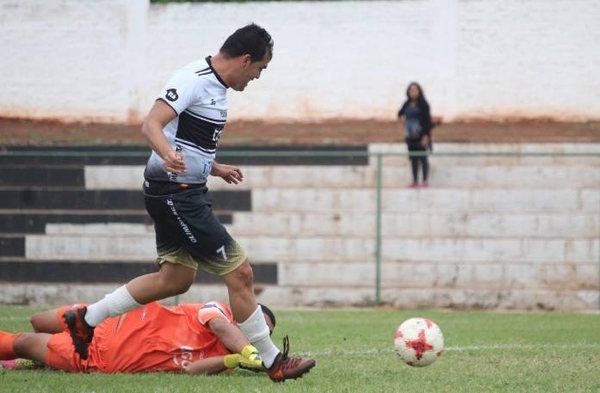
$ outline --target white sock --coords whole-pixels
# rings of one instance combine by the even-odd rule
[[[84,320],[91,326],[96,326],[109,317],[120,315],[137,308],[142,307],[130,294],[125,285],[123,285],[107,295],[101,300],[87,307],[87,311]]]
[[[264,318],[261,307],[259,305],[252,315],[248,319],[243,322],[238,324],[239,327],[248,339],[257,349],[261,357],[266,368],[270,368],[280,351],[272,341],[269,335],[269,329]]]

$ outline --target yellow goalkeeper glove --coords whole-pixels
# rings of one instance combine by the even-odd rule
[[[238,366],[245,369],[256,370],[262,370],[264,369],[261,358],[258,353],[258,351],[253,345],[248,345],[244,347],[241,354],[232,354],[224,356],[224,363],[225,367],[232,369],[238,367]]]
[[[241,357],[239,363],[239,365],[241,368],[253,370],[264,370],[262,359],[259,354],[257,349],[253,345],[248,345],[243,348],[241,353]]]
[[[224,361],[223,362],[226,368],[231,369],[235,368],[239,366],[240,362],[241,355],[239,354],[229,354],[224,357]]]

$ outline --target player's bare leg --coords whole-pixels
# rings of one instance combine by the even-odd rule
[[[186,292],[195,280],[196,270],[180,264],[163,263],[159,272],[147,274],[136,278],[125,285],[108,294],[101,300],[91,305],[82,307],[67,311],[64,316],[76,350],[82,359],[88,359],[88,347],[93,338],[94,327],[109,317],[120,315],[137,308],[144,304]]]
[[[286,336],[284,340],[284,352],[280,351],[271,340],[268,328],[261,309],[257,303],[253,286],[253,274],[251,266],[246,259],[237,269],[222,277],[228,288],[230,305],[235,319],[241,329],[249,340],[259,351],[268,374],[271,379],[276,382],[281,382],[287,379],[297,379],[314,367],[316,363],[314,359],[294,358],[288,357],[289,343]]]
[[[185,293],[195,281],[196,274],[196,270],[180,264],[166,262],[161,265],[161,269],[157,272],[144,275],[133,279],[126,285],[127,289],[133,298],[140,304],[146,304],[150,302]]]
[[[47,334],[29,333],[12,333],[0,331],[0,369],[11,369],[15,370],[26,369],[38,369],[44,367],[43,362],[48,352],[47,345],[51,335]]]
[[[45,333],[23,333],[14,340],[13,348],[18,357],[25,358],[40,362],[44,362],[48,353],[47,343],[53,335]]]

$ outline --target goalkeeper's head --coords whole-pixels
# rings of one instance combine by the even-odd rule
[[[274,314],[271,309],[270,309],[266,306],[263,304],[259,303],[259,307],[260,306],[262,311],[266,318],[265,318],[267,325],[268,325],[270,334],[272,334],[274,330],[276,323],[276,319]]]

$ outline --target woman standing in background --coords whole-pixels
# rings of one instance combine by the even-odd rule
[[[413,82],[408,85],[406,96],[408,97],[398,112],[398,117],[404,125],[405,131],[405,138],[408,148],[411,163],[413,179],[411,186],[413,188],[428,186],[428,174],[429,168],[427,155],[427,151],[432,149],[431,131],[433,127],[429,105],[425,98],[422,88],[418,83]],[[422,179],[422,183],[419,184],[418,180],[419,164],[421,165],[423,174]]]

